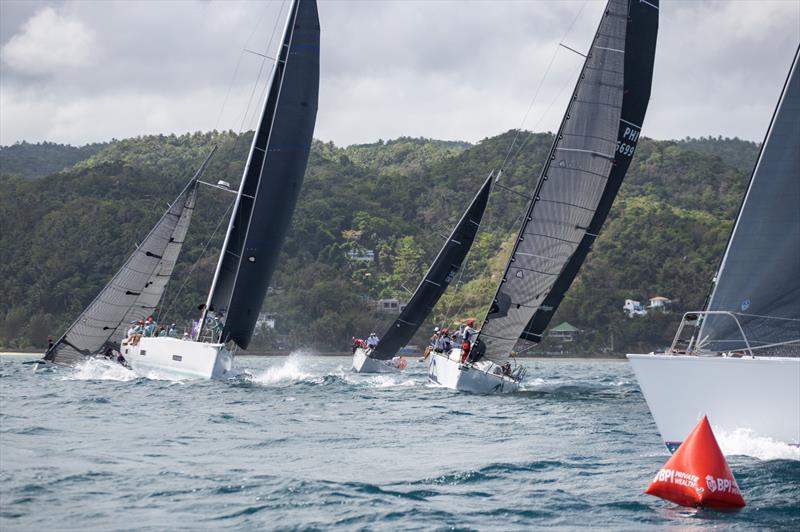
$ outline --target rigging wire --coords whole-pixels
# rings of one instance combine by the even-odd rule
[[[262,57],[259,67],[258,74],[255,81],[244,113],[238,133],[242,133],[247,122],[247,118],[250,112],[257,89],[260,84],[261,76],[268,57],[265,53]],[[279,23],[282,19],[281,14],[282,14],[285,3],[282,3],[279,10],[278,14],[275,18],[275,22],[266,48],[267,54],[272,46],[273,41],[276,34]],[[279,52],[276,57],[280,55],[280,49]],[[254,119],[252,116],[251,121]]]
[[[218,129],[221,121],[236,79],[244,56],[247,50],[247,47],[258,29],[261,27],[261,24],[268,14],[265,10],[257,20],[246,40],[245,39],[240,51],[238,58],[228,85],[227,90],[215,122],[214,130]],[[273,35],[270,39],[270,44],[275,32],[273,28]]]
[[[240,52],[224,98],[215,122],[214,130],[217,130],[221,121],[245,53],[249,51],[247,47],[268,13],[264,11],[254,25],[252,30],[244,43]],[[168,315],[194,272],[205,255],[211,242],[214,238],[222,224],[226,219],[234,203],[233,200],[224,212],[216,226],[206,241],[200,254],[192,265],[183,282],[169,304],[163,312],[163,315]],[[258,73],[246,106],[238,134],[242,133],[256,91],[268,56],[260,54],[262,57]],[[276,16],[267,46],[267,52],[269,52],[275,37],[285,3],[282,3]],[[155,313],[160,316],[162,314],[160,309]],[[227,142],[232,142],[232,137],[228,137]],[[160,300],[164,302],[165,298]]]
[[[221,217],[219,221],[204,245],[199,256],[194,262],[186,275],[182,284],[163,313],[164,316],[168,315],[177,301],[178,298],[202,259],[205,255],[211,242],[224,221],[225,221],[235,201],[231,201],[228,207]],[[161,321],[162,314],[159,309],[156,313]],[[165,299],[162,296],[162,303]]]
[[[584,1],[556,46],[520,124],[509,146],[496,178],[498,181],[507,166],[516,159],[532,137],[533,131],[529,131],[523,141],[512,155],[515,145],[532,110],[550,73],[560,49],[577,22],[589,1]],[[558,92],[533,126],[535,130],[547,115],[553,106],[573,80],[569,79]],[[464,276],[469,265],[472,254],[472,248],[466,258],[459,274],[458,280],[451,289],[456,293],[462,288]],[[446,322],[462,312],[466,302],[462,300],[457,311],[451,314],[452,304],[447,307],[444,314]],[[511,231],[519,222],[524,213],[520,213],[510,225],[505,232]]]
[[[588,3],[588,0],[585,0],[560,40],[557,44],[543,75],[535,91],[527,110],[524,115],[519,127],[516,131],[515,135],[510,144],[503,162],[500,168],[501,172],[505,170],[510,162],[519,154],[519,149],[512,158],[511,154],[517,140],[524,127],[526,121],[535,104],[553,65],[560,49]],[[537,124],[541,122],[545,115],[549,111],[549,107],[540,118]],[[529,132],[527,136],[529,138],[532,132]]]

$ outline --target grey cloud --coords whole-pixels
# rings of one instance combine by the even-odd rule
[[[405,134],[475,141],[518,126],[555,51],[558,55],[524,127],[554,130],[564,107],[562,89],[573,84],[580,57],[556,46],[574,20],[565,42],[580,51],[588,47],[604,3],[556,1],[319,2],[323,37],[321,100],[316,136],[342,144],[371,141]],[[230,1],[4,2],[0,3],[0,45],[6,45],[32,15],[47,5],[80,21],[95,34],[98,49],[90,65],[60,69],[34,76],[3,64],[0,79],[0,143],[45,139],[77,143],[156,132],[176,132],[219,127],[238,129],[262,59],[240,51],[244,47],[264,52],[275,25],[279,34],[286,5],[278,2]],[[662,139],[716,133],[760,140],[800,37],[800,2],[755,0],[735,2],[662,2],[660,30],[653,96],[644,134]],[[220,122],[216,116],[230,91]],[[263,71],[259,88],[267,81]]]

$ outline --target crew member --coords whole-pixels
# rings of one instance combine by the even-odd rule
[[[368,338],[367,341],[367,346],[369,349],[373,349],[378,345],[379,341],[379,339],[376,333],[372,332]]]

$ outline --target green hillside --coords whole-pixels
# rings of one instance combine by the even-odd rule
[[[48,142],[34,144],[25,142],[21,142],[8,146],[0,146],[0,176],[14,176],[31,179],[45,176],[68,168],[100,151],[107,144],[97,143],[78,147]]]
[[[277,329],[259,336],[255,347],[307,347],[343,350],[351,337],[385,327],[393,318],[374,312],[374,300],[386,297],[407,298],[447,234],[488,172],[501,166],[515,132],[509,132],[474,144],[407,138],[343,148],[315,141],[301,197],[264,310],[278,314]],[[27,145],[30,169],[6,173],[12,147],[0,149],[0,220],[3,229],[0,235],[0,345],[18,348],[45,345],[47,334],[59,335],[111,276],[196,169],[213,144],[221,145],[204,179],[238,182],[252,134],[216,133],[141,137],[108,143],[62,170],[63,153],[46,145]],[[578,349],[593,353],[613,343],[615,350],[658,348],[672,336],[680,310],[702,305],[755,158],[758,145],[733,139],[688,139],[668,142],[643,139],[610,217],[589,258],[551,325],[567,321],[583,330]],[[525,199],[498,188],[493,193],[480,234],[456,287],[450,289],[434,312],[437,324],[468,317],[482,318],[503,266]],[[232,195],[202,187],[190,234],[161,310],[162,321],[186,320],[195,314],[210,281]],[[525,147],[504,170],[502,184],[524,195],[537,178],[551,142],[551,134],[524,134]],[[645,301],[656,294],[675,299],[674,313],[627,320],[620,309],[625,298]],[[349,260],[347,252],[365,256],[367,249],[374,252],[373,263]],[[30,180],[44,168],[52,169],[50,175]],[[543,350],[561,348],[546,341]]]

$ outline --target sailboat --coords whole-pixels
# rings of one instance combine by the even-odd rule
[[[293,0],[290,5],[277,58],[273,66],[264,101],[207,299],[203,307],[199,330],[187,338],[143,337],[121,342],[120,327],[127,327],[129,317],[147,315],[163,293],[163,286],[150,284],[155,278],[165,285],[170,276],[193,209],[196,180],[189,184],[144,242],[96,299],[46,354],[45,359],[62,364],[72,363],[110,347],[119,349],[127,362],[137,373],[206,378],[223,378],[231,376],[234,351],[248,346],[298,198],[309,156],[316,118],[319,86],[319,59],[320,29],[316,0]],[[147,293],[147,305],[136,304]],[[122,307],[126,310],[124,318],[119,317]]]
[[[147,235],[112,278],[55,343],[49,347],[43,358],[43,362],[69,366],[82,362],[88,357],[107,357],[115,351],[119,352],[128,324],[144,318],[155,311],[170,278],[188,230],[195,204],[198,182],[217,148],[213,148],[199,169]]]
[[[353,370],[360,373],[393,373],[403,370],[403,362],[396,356],[399,350],[407,344],[430,313],[460,268],[474,241],[487,205],[491,188],[492,174],[485,181],[448,237],[406,306],[373,349],[358,346],[353,353]]]
[[[755,435],[794,445],[800,444],[800,77],[799,46],[773,116],[704,310],[685,313],[670,348],[665,353],[627,354],[628,358],[664,442],[672,452],[678,447],[699,419],[707,414],[717,430],[731,432],[743,429]]]
[[[516,391],[524,377],[525,367],[493,362],[511,354],[518,342],[537,343],[589,252],[607,216],[635,151],[649,100],[658,25],[658,0],[609,0],[564,116],[538,181],[530,197],[515,243],[498,288],[467,359],[462,361],[462,349],[454,349],[449,353],[434,353],[428,360],[428,376],[430,381],[448,388],[477,393],[504,393]]]

